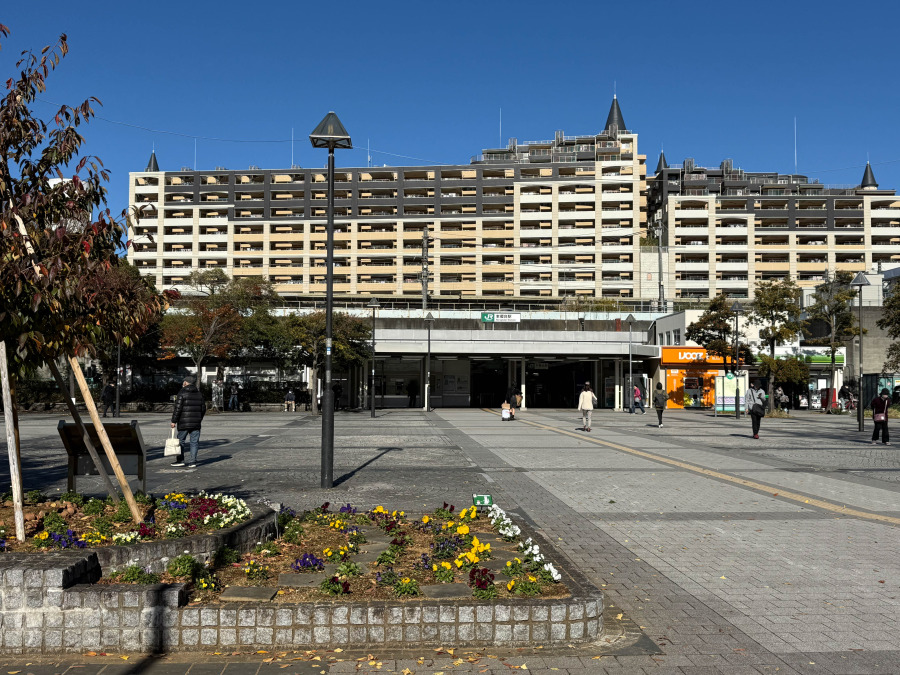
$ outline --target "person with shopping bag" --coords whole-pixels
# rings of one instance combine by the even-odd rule
[[[597,403],[597,399],[590,385],[590,382],[585,382],[582,391],[579,396],[578,408],[582,416],[583,425],[582,430],[587,432],[591,431],[592,414],[593,410]]]
[[[186,445],[189,449],[186,467],[191,468],[196,467],[202,421],[206,411],[206,404],[203,396],[191,378],[185,378],[182,387],[177,396],[171,420],[171,427],[178,430],[178,439],[181,444],[182,452],[171,465],[175,467],[185,467],[184,452]]]
[[[880,395],[873,398],[870,405],[872,409],[873,413],[874,428],[871,442],[874,446],[878,441],[880,434],[882,445],[890,446],[889,438],[888,419],[891,400],[890,391],[886,388],[882,388]]]

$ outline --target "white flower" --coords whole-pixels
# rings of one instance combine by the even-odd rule
[[[561,579],[561,575],[555,568],[552,563],[546,563],[542,568],[549,573],[554,582],[559,582]]]

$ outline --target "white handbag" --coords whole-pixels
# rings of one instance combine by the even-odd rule
[[[182,453],[181,443],[179,439],[175,437],[176,430],[173,427],[172,432],[172,436],[168,439],[166,439],[164,454],[166,456],[181,455]]]

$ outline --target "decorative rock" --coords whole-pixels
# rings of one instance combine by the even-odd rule
[[[424,585],[419,588],[426,598],[437,599],[450,599],[468,597],[472,597],[472,591],[466,584],[458,583],[447,583],[443,584]]]
[[[231,586],[224,590],[219,599],[222,601],[243,602],[248,602],[271,601],[277,593],[277,589],[272,587],[247,587]]]

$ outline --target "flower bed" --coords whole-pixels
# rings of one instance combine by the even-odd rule
[[[521,530],[496,506],[486,511],[471,507],[457,511],[448,503],[421,518],[409,518],[405,512],[380,507],[361,513],[348,504],[333,512],[327,504],[300,514],[283,508],[278,517],[281,536],[271,542],[261,542],[246,555],[224,547],[203,564],[185,555],[172,560],[164,574],[147,578],[137,566],[106,577],[102,583],[187,583],[193,602],[214,603],[229,588],[254,586],[272,588],[275,603],[294,603],[336,598],[351,600],[407,600],[440,592],[440,585],[453,584],[457,592],[466,588],[464,595],[484,600],[523,597],[563,598],[570,594],[559,573],[530,538],[521,540]]]
[[[12,537],[13,510],[11,502],[5,501],[0,509],[0,552],[27,552],[126,545],[163,539],[176,539],[190,535],[207,533],[245,521],[251,516],[251,511],[244,501],[229,495],[201,493],[195,496],[173,493],[157,499],[141,494],[136,495],[143,522],[136,526],[133,521],[127,504],[123,499],[115,506],[111,500],[89,499],[75,492],[64,493],[58,500],[48,500],[38,493],[31,492],[25,511],[27,541],[19,542]]]

